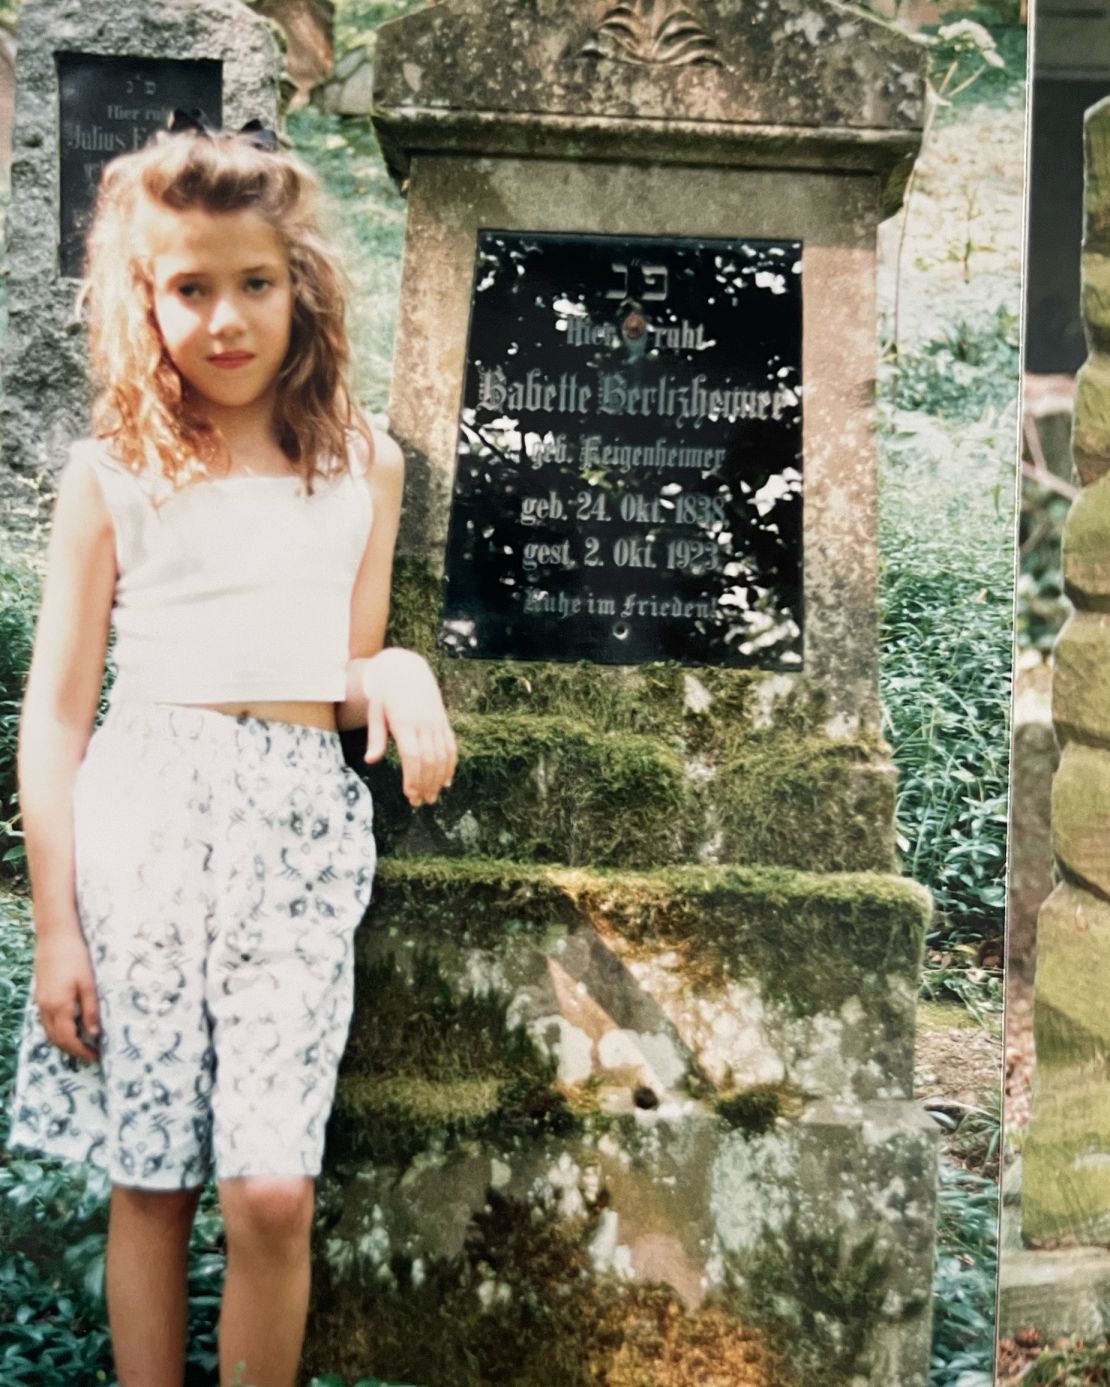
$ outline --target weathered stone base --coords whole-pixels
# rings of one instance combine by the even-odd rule
[[[393,859],[382,863],[371,914],[359,933],[356,1009],[338,1091],[336,1140],[371,1162],[392,1161],[417,1128],[472,1137],[516,1111],[523,1120],[557,1122],[564,1104],[614,1114],[692,1097],[776,1114],[796,1099],[828,1098],[855,1101],[908,1097],[911,1091],[915,989],[930,902],[921,888],[902,878],[876,874],[812,874],[777,869],[689,867],[653,872],[597,872],[473,859]]]
[[[1022,1246],[1022,1195],[1024,1156],[1016,1156],[1006,1170],[1002,1182],[1002,1209],[999,1266],[998,1334],[1007,1339],[1024,1330],[1036,1330],[1045,1342],[1074,1335],[1096,1340],[1110,1334],[1110,1249],[1072,1246],[1055,1249],[1032,1249]]]
[[[927,1375],[935,1202],[936,1131],[914,1103],[814,1104],[760,1132],[737,1129],[703,1105],[688,1100],[616,1119],[594,1114],[569,1134],[511,1135],[425,1152],[403,1168],[341,1168],[326,1185],[317,1258],[325,1279],[320,1314],[311,1315],[307,1363],[325,1363],[352,1378],[371,1375],[438,1387],[598,1383],[762,1383],[769,1387],[924,1387]],[[647,1307],[689,1327],[686,1361],[672,1343],[672,1375],[625,1376],[604,1366],[623,1350],[612,1326]],[[530,1342],[518,1342],[510,1367],[498,1360],[498,1334],[539,1333],[545,1321],[564,1338],[560,1369]],[[739,1349],[759,1374],[704,1377]],[[718,1336],[713,1359],[700,1358],[709,1324]],[[788,1364],[775,1364],[776,1349],[787,1350]]]
[[[1021,1330],[1036,1329],[1045,1342],[1075,1335],[1092,1342],[1110,1335],[1110,1250],[1102,1248],[1074,1247],[1056,1250],[1008,1249],[1000,1260],[999,1277],[998,1335],[1009,1338]]]

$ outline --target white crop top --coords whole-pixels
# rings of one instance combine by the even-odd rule
[[[348,467],[334,478],[316,476],[310,497],[299,476],[218,478],[191,484],[154,504],[146,482],[110,456],[102,440],[84,439],[74,445],[71,454],[85,453],[99,482],[114,528],[118,576],[112,613],[118,693],[155,702],[209,703],[233,701],[341,701],[346,697],[352,591],[372,521],[372,504],[365,464],[348,453]]]

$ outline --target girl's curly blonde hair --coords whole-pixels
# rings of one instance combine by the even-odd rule
[[[90,365],[101,390],[92,408],[96,436],[111,440],[115,456],[135,472],[152,471],[177,486],[229,461],[223,434],[191,407],[182,379],[164,348],[155,314],[150,252],[142,235],[144,209],[200,209],[215,214],[250,209],[264,217],[280,238],[289,262],[293,300],[290,346],[278,374],[274,422],[281,449],[303,471],[309,491],[314,476],[344,469],[349,430],[362,436],[372,459],[373,437],[345,382],[351,352],[345,324],[344,286],[333,253],[317,226],[318,179],[300,159],[284,150],[269,152],[236,133],[160,133],[141,150],[114,158],[103,171],[87,246],[86,274],[78,305],[88,309]]]

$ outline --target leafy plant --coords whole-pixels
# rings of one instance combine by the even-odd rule
[[[886,566],[882,588],[882,690],[889,737],[899,772],[898,817],[907,872],[930,888],[941,913],[942,934],[950,941],[1001,936],[1004,916],[1008,772],[1008,726],[1011,653],[1011,578],[994,553],[983,547],[965,515],[961,523],[962,545],[958,557],[938,530],[929,535],[919,509],[916,521],[888,506],[884,549],[899,558]],[[903,500],[925,501],[918,488],[909,488]]]
[[[938,1251],[934,1283],[934,1315],[929,1387],[952,1387],[978,1375],[985,1387],[992,1382],[997,1244],[998,1189],[995,1181],[967,1172],[942,1156],[939,1187]]]
[[[428,0],[336,0],[333,30],[336,56],[353,48],[373,43],[376,29],[381,24],[426,7]]]
[[[979,419],[988,405],[1003,408],[1013,401],[1019,372],[1019,316],[1009,305],[1001,304],[986,313],[956,318],[945,330],[915,350],[902,350],[895,370],[887,371],[887,380],[896,385],[898,406],[911,410],[919,409],[956,420]]]
[[[34,625],[39,596],[39,582],[26,566],[10,562],[0,562],[0,861],[7,867],[22,862],[23,852],[21,837],[17,828],[16,754],[19,716],[24,684],[30,661]]]

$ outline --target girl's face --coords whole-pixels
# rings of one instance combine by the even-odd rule
[[[254,209],[214,214],[200,209],[176,210],[151,207],[145,228],[149,250],[155,315],[165,350],[199,402],[220,411],[237,410],[273,402],[276,378],[289,348],[293,306],[292,284],[286,253],[274,228]]]

